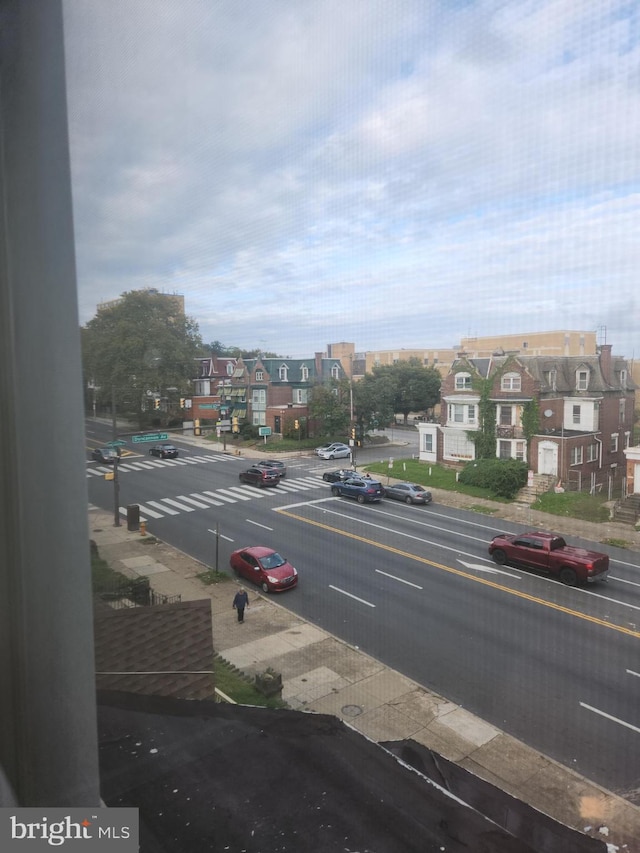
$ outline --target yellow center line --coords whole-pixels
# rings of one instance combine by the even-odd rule
[[[640,639],[640,632],[626,627],[614,624],[604,620],[572,609],[521,591],[502,586],[498,583],[434,561],[389,545],[375,541],[363,536],[336,528],[322,522],[301,517],[282,508],[278,512],[291,518],[323,529],[421,563],[433,566],[441,570],[517,597],[592,623]]]

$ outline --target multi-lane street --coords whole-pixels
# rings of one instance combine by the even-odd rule
[[[387,501],[365,506],[332,495],[321,473],[340,466],[308,455],[287,459],[287,476],[278,487],[261,489],[239,483],[238,474],[248,466],[247,460],[175,441],[181,452],[177,461],[150,458],[144,445],[129,447],[119,466],[120,505],[137,504],[150,532],[211,566],[215,552],[214,530],[218,528],[220,568],[227,570],[230,551],[246,545],[264,544],[280,551],[300,572],[299,588],[279,596],[280,603],[555,759],[612,790],[627,794],[640,786],[640,561],[635,553],[572,539],[572,543],[611,553],[610,581],[587,588],[567,588],[558,582],[517,569],[495,566],[487,554],[487,543],[496,532],[522,530],[517,525],[434,503],[424,508]],[[89,501],[106,509],[113,508],[113,484],[103,478],[110,466],[87,463]]]

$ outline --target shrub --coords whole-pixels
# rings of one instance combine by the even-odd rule
[[[497,495],[511,500],[520,489],[527,484],[528,470],[526,463],[518,460],[484,459],[479,459],[467,464],[460,474],[459,479],[461,483],[489,489]]]

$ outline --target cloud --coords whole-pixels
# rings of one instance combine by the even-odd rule
[[[99,301],[144,285],[184,293],[188,312],[197,320],[205,339],[252,347],[305,355],[335,340],[353,340],[359,349],[454,346],[462,335],[605,326],[615,351],[630,355],[636,346],[638,307],[634,284],[640,256],[636,234],[640,187],[640,76],[637,9],[619,0],[513,0],[507,3],[406,0],[347,3],[330,0],[156,3],[149,0],[65,0],[71,150],[81,319],[90,320]]]

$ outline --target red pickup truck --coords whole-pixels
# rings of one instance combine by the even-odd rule
[[[557,576],[562,583],[571,586],[581,583],[589,583],[607,579],[609,564],[609,555],[567,545],[563,537],[554,534],[537,531],[518,535],[500,534],[494,537],[489,545],[489,553],[495,562],[502,565],[507,563]]]

